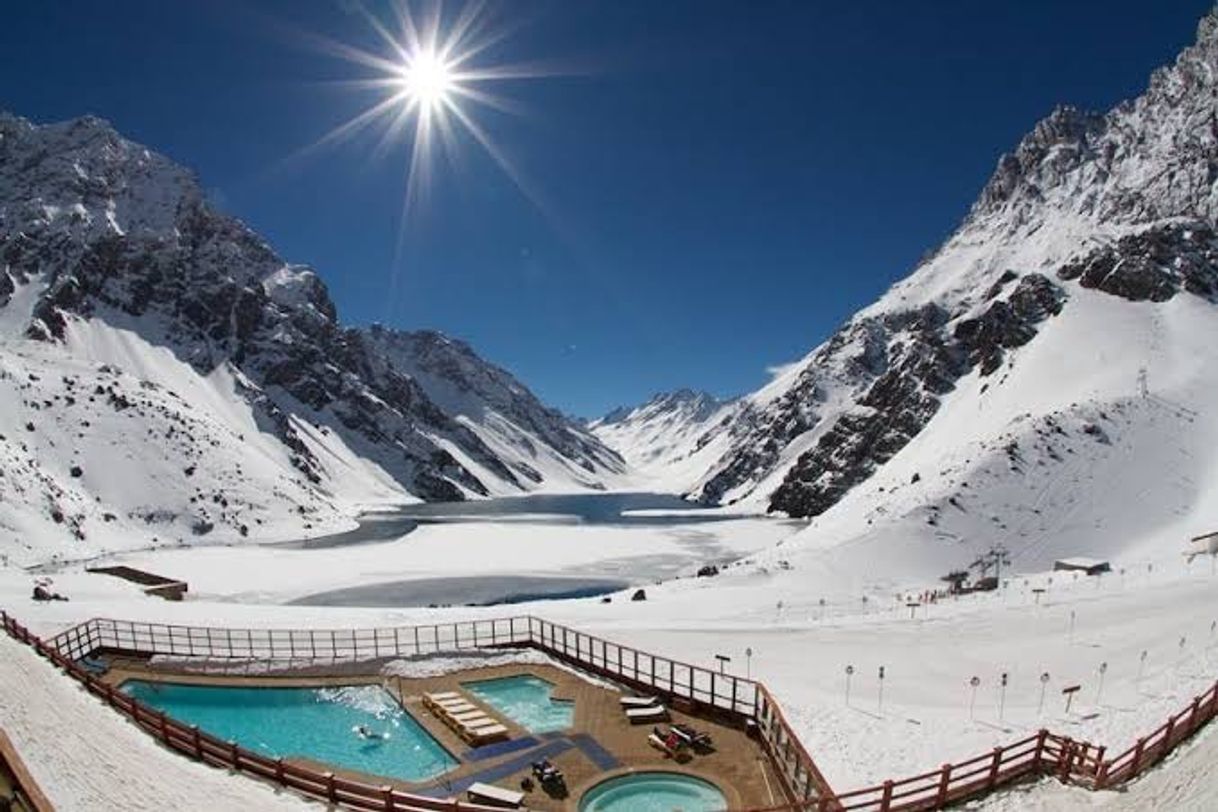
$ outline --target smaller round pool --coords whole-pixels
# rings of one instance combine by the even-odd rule
[[[584,794],[579,805],[580,812],[671,812],[676,809],[685,812],[722,812],[728,808],[726,798],[716,786],[708,781],[685,774],[669,772],[637,772],[618,776],[599,783]]]

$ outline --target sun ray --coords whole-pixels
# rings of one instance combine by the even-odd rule
[[[305,36],[318,50],[358,67],[365,75],[316,84],[380,96],[354,115],[284,161],[294,162],[323,148],[345,143],[375,128],[376,134],[369,153],[370,161],[380,162],[399,147],[405,147],[406,161],[402,174],[401,207],[394,253],[394,268],[401,262],[412,220],[417,220],[429,202],[429,193],[439,160],[459,173],[464,165],[463,145],[486,153],[494,164],[547,219],[555,219],[542,198],[474,114],[481,111],[521,116],[527,112],[522,104],[495,90],[493,85],[573,73],[538,62],[496,63],[491,57],[522,23],[521,15],[491,19],[492,5],[484,0],[471,0],[458,7],[455,3],[390,1],[391,14],[382,20],[361,0],[348,0],[358,18],[369,26],[368,43],[356,46],[314,34]]]

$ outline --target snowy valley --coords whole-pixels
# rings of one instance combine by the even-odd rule
[[[1218,20],[1218,10],[1201,20],[1196,43],[1152,76],[1145,94],[1102,115],[1058,107],[1001,160],[958,230],[905,279],[757,391],[729,400],[682,388],[584,424],[541,402],[525,384],[457,339],[433,331],[343,327],[319,271],[286,262],[244,224],[211,208],[192,174],[91,117],[45,126],[0,113],[0,604],[46,635],[93,616],[264,628],[358,628],[535,614],[711,668],[716,654],[770,686],[831,784],[840,790],[937,768],[1050,726],[1120,750],[1213,683],[1218,665],[1218,579],[1212,557],[1188,558],[1190,538],[1218,531]],[[1212,730],[1126,797],[1044,785],[978,802],[978,809],[1134,808],[1156,785],[1183,810],[1209,809],[1218,790],[1204,767],[1218,735]],[[611,586],[582,598],[487,607],[474,600],[308,604],[309,596],[359,587],[495,577],[608,580]],[[86,571],[95,563],[132,566],[191,583],[186,601],[166,604],[129,583]],[[1000,546],[1006,551],[992,591],[948,596],[943,578]],[[595,516],[543,498],[616,499],[624,493],[681,497]],[[0,700],[0,716],[34,752],[50,753],[37,716]],[[326,539],[388,519],[411,521],[409,529],[329,545]],[[16,656],[3,667],[46,703],[60,703]],[[1101,577],[1054,571],[1055,561],[1083,556],[1111,565]],[[31,603],[33,576],[49,576],[71,602]],[[130,762],[177,759],[142,742],[124,744]],[[270,809],[272,800],[212,776],[224,792]],[[98,790],[74,778],[63,797],[86,798]],[[1067,709],[1058,692],[1079,684],[1078,704]],[[189,807],[200,795],[164,800]]]

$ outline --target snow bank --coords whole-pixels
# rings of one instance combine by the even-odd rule
[[[497,654],[486,654],[473,652],[438,655],[426,655],[393,660],[382,668],[381,675],[415,679],[432,678],[476,668],[485,668],[515,665],[543,665],[560,669],[577,677],[594,686],[617,690],[617,686],[607,681],[599,679],[552,658],[542,652],[531,650],[523,650]]]

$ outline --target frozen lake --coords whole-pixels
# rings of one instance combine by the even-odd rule
[[[227,546],[202,544],[120,554],[107,560],[189,581],[191,599],[303,606],[397,608],[481,605],[594,597],[681,576],[690,576],[707,564],[721,565],[776,543],[806,525],[785,519],[732,515],[694,505],[671,495],[648,493],[590,493],[533,496],[455,503],[413,505],[361,517],[360,526],[348,532],[283,542]]]
[[[366,514],[356,529],[341,533],[297,541],[279,542],[275,546],[299,549],[320,549],[379,542],[402,537],[422,525],[485,522],[515,522],[653,528],[739,520],[739,517],[708,509],[669,494],[613,493],[544,494],[460,502],[428,503],[406,506],[397,510]]]
[[[292,601],[291,605],[373,607],[415,607],[461,605],[489,605],[521,603],[536,600],[554,600],[593,597],[618,591],[630,585],[627,581],[606,579],[570,577],[483,576],[422,579],[370,584],[317,593]]]

